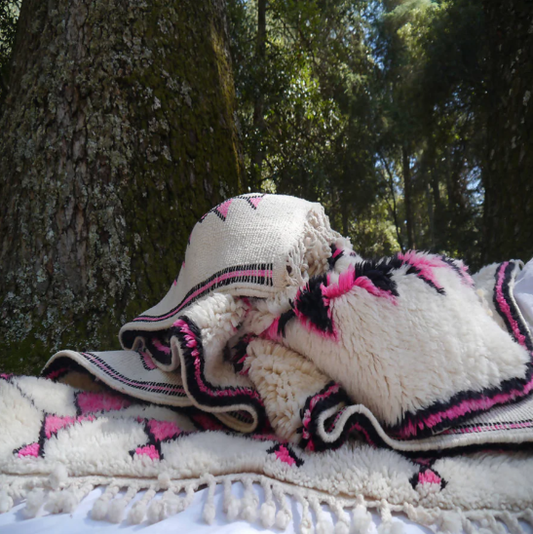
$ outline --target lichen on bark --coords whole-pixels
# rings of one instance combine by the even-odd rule
[[[195,221],[216,202],[239,191],[241,170],[234,116],[234,93],[223,0],[146,1],[142,0],[24,0],[21,13],[8,92],[0,122],[0,318],[0,368],[18,371],[35,371],[56,348],[68,346],[81,349],[115,348],[119,325],[161,298],[179,271],[188,235]]]

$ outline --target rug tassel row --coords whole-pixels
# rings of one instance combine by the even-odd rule
[[[158,479],[160,489],[165,490],[160,499],[153,499],[148,508],[147,513],[147,519],[150,524],[156,523],[181,512],[188,507],[194,497],[196,486],[190,484],[186,487],[173,485],[169,477],[161,474]],[[184,497],[179,496],[181,492],[185,493]],[[204,516],[207,522],[209,518]]]
[[[111,522],[117,524],[122,522],[124,518],[126,508],[131,501],[137,494],[139,490],[138,486],[132,485],[127,489],[125,494],[121,497],[113,499],[108,505],[107,514],[107,519]]]
[[[143,522],[156,523],[183,511],[193,502],[196,491],[207,488],[202,518],[209,524],[215,523],[216,515],[216,485],[222,485],[222,508],[228,520],[232,521],[240,518],[252,523],[258,520],[266,528],[275,528],[284,532],[293,519],[290,497],[299,504],[302,510],[295,520],[295,530],[301,534],[369,534],[377,530],[378,534],[405,534],[404,524],[392,515],[403,512],[410,520],[429,527],[438,534],[454,534],[463,532],[467,534],[527,534],[526,525],[533,529],[533,509],[514,512],[508,511],[470,511],[417,508],[411,504],[394,505],[385,501],[366,501],[363,496],[347,500],[284,484],[260,475],[227,476],[217,480],[213,475],[206,475],[198,479],[173,483],[168,475],[162,475],[150,485],[139,481],[124,485],[123,481],[111,481],[93,505],[90,518],[120,524],[126,516],[129,523],[138,524]],[[94,483],[74,483],[58,470],[45,479],[35,480],[30,484],[10,484],[0,489],[0,513],[7,513],[20,499],[26,499],[22,514],[28,518],[36,517],[42,509],[50,513],[72,513],[94,487]],[[243,498],[239,499],[232,493],[232,485],[238,481],[244,486]],[[375,523],[370,510],[374,510],[382,517],[378,527]],[[256,489],[256,483],[261,483],[263,498],[262,504]],[[331,514],[323,512],[323,505],[328,505]],[[146,490],[142,497],[135,500],[141,490]]]

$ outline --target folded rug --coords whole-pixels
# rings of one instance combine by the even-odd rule
[[[215,292],[191,306],[167,329],[168,343],[178,370],[172,372],[160,370],[146,352],[121,351],[102,353],[62,351],[51,359],[44,373],[53,379],[62,376],[74,361],[105,383],[123,392],[145,399],[136,389],[165,391],[164,403],[173,406],[194,406],[217,417],[226,427],[243,432],[273,431],[279,436],[311,451],[337,447],[357,433],[371,444],[411,453],[473,447],[528,446],[533,443],[532,346],[530,333],[513,296],[512,287],[520,264],[509,261],[494,267],[493,286],[484,289],[493,293],[493,306],[511,335],[494,321],[472,287],[472,281],[441,258],[412,253],[408,259],[432,265],[423,272],[435,285],[429,286],[408,263],[370,265],[358,262],[339,273],[315,276],[297,292],[291,308],[280,315],[271,312],[268,300],[253,301]],[[117,387],[117,376],[127,384]],[[385,290],[386,283],[378,277],[385,277],[391,289]]]
[[[520,262],[506,262],[486,269],[477,277],[484,293],[492,295],[490,304],[482,302],[467,268],[459,260],[411,251],[378,261],[365,261],[352,250],[350,243],[331,230],[322,207],[294,197],[252,194],[225,201],[203,217],[192,231],[181,273],[161,302],[120,329],[120,338],[125,351],[96,353],[63,351],[52,357],[44,373],[54,378],[68,368],[67,358],[77,363],[114,389],[144,400],[178,407],[193,406],[215,415],[226,427],[243,432],[262,431],[269,428],[306,448],[321,449],[339,445],[355,431],[361,432],[369,442],[404,450],[424,450],[486,444],[531,442],[529,399],[533,383],[533,341],[512,292]],[[462,432],[460,440],[441,433],[464,423],[480,428],[478,416],[497,406],[503,407],[487,416],[493,424],[518,425],[519,432]],[[289,407],[276,400],[280,393],[291,392],[291,435],[284,426]],[[293,362],[282,376],[263,365],[266,361]],[[516,410],[508,405],[521,400],[526,414],[515,422]],[[283,346],[291,351],[275,351],[260,343],[261,338]],[[251,372],[247,362],[250,351],[256,361]],[[287,380],[288,373],[297,373],[301,380]]]
[[[56,484],[56,462],[67,468],[71,490],[46,494],[53,510],[68,507],[94,483],[110,484],[95,513],[106,516],[108,502],[123,485],[130,499],[140,486],[152,488],[142,506],[160,489],[169,486],[165,498],[150,506],[152,520],[186,505],[196,487],[225,482],[228,508],[254,518],[256,501],[250,481],[261,480],[269,497],[261,512],[265,524],[288,517],[283,498],[278,498],[279,511],[271,496],[294,492],[304,507],[302,531],[307,532],[309,507],[314,509],[320,524],[319,502],[329,502],[338,516],[339,533],[350,523],[344,510],[355,506],[354,524],[368,526],[364,506],[379,506],[388,525],[391,510],[403,510],[417,520],[446,532],[478,520],[493,526],[501,520],[519,530],[517,519],[531,520],[532,490],[526,486],[533,438],[533,340],[512,292],[521,263],[514,260],[490,266],[472,278],[462,262],[442,256],[411,251],[377,261],[365,261],[352,250],[350,243],[332,230],[321,206],[290,197],[252,194],[230,199],[207,213],[193,229],[180,275],[161,302],[120,329],[121,351],[103,352],[62,351],[53,356],[43,371],[48,380],[4,376],[2,396],[6,433],[0,455],[0,472],[7,491],[0,503],[6,509],[15,495],[25,496],[29,488]],[[231,504],[231,480],[242,480],[249,487],[242,504]],[[511,481],[509,490],[493,482],[491,470]],[[43,492],[27,494],[28,503],[42,503]],[[95,383],[126,395],[94,391]],[[115,499],[111,511],[125,506],[123,499]],[[118,431],[117,442],[106,441]],[[141,508],[134,519],[145,517]],[[213,517],[208,505],[205,517]]]
[[[497,312],[509,327],[511,335],[496,326],[476,294],[473,281],[460,263],[444,257],[414,251],[377,262],[356,261],[341,271],[316,276],[297,293],[292,310],[283,316],[283,325],[273,338],[313,361],[322,372],[340,384],[351,399],[365,405],[388,430],[393,435],[403,439],[432,435],[496,406],[528,397],[533,387],[533,345],[528,328],[512,295],[512,286],[520,265],[516,262],[506,262],[495,269],[494,304]]]
[[[220,358],[213,359],[202,372],[206,379],[198,375],[199,369],[195,371],[194,377],[184,384],[180,372],[173,372],[181,365],[177,352],[171,349],[170,337],[175,330],[175,322],[192,307],[199,305],[211,319],[211,338],[220,357],[228,336],[243,318],[244,304],[233,310],[219,310],[218,301],[223,308],[223,294],[266,299],[276,310],[284,311],[290,308],[289,300],[309,277],[327,270],[332,244],[346,241],[331,229],[322,205],[283,195],[248,194],[227,200],[203,216],[193,229],[189,238],[184,261],[179,275],[162,301],[122,327],[119,336],[124,351],[95,353],[63,351],[52,358],[45,371],[53,377],[59,372],[57,359],[72,358],[112,388],[146,401],[181,407],[201,404],[205,399],[220,419],[231,428],[249,433],[264,422],[264,410],[248,378],[235,373],[232,365]],[[211,295],[215,295],[210,308],[200,303]],[[193,378],[195,382],[193,395],[187,388]],[[247,402],[244,406],[238,401],[244,396]],[[231,392],[229,388],[237,389],[239,394]]]

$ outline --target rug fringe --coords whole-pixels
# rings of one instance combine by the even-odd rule
[[[9,493],[5,490],[1,490],[0,493],[0,513],[5,513],[9,511],[13,507],[14,503],[13,499]]]
[[[109,504],[107,511],[107,519],[111,522],[117,524],[122,522],[124,518],[125,511],[128,505],[131,501],[137,494],[139,490],[138,486],[132,484],[127,490],[124,496],[113,500]]]
[[[215,477],[209,474],[194,480],[174,481],[167,475],[160,475],[157,481],[108,479],[104,482],[98,478],[78,480],[65,478],[59,470],[49,477],[30,477],[22,483],[15,479],[0,489],[0,513],[8,512],[16,502],[25,499],[24,518],[36,517],[42,508],[51,513],[72,513],[95,486],[104,485],[106,489],[94,503],[91,512],[92,519],[120,523],[124,520],[127,508],[142,489],[147,491],[130,508],[126,518],[130,524],[156,523],[185,510],[192,502],[197,491],[207,487],[202,517],[210,525],[216,520],[215,494],[218,485],[223,487],[223,510],[229,521],[241,519],[251,522],[259,521],[266,528],[275,528],[284,531],[293,519],[289,498],[296,499],[302,510],[294,529],[301,534],[368,534],[377,529],[378,534],[404,534],[404,524],[393,515],[402,512],[412,521],[428,527],[437,534],[454,534],[462,532],[469,534],[527,534],[526,525],[533,528],[533,509],[512,511],[508,510],[467,511],[417,507],[411,504],[393,504],[385,500],[366,500],[361,494],[356,498],[337,497],[306,488],[293,486],[262,475],[246,474]],[[242,499],[237,498],[232,491],[234,483],[240,483],[245,487]],[[378,526],[374,521],[371,509],[382,516]],[[262,486],[263,500],[262,504],[257,489],[258,482]],[[325,504],[329,509],[332,517],[322,509]]]
[[[114,498],[120,489],[120,485],[111,483],[112,484],[108,485],[104,492],[96,501],[93,506],[91,513],[91,518],[95,520],[102,520],[106,518],[108,513],[109,505],[110,501]]]
[[[292,520],[292,511],[289,505],[288,498],[285,494],[281,485],[273,483],[273,493],[277,500],[280,505],[280,509],[276,515],[275,526],[279,529],[284,531],[288,526]]]
[[[129,512],[127,517],[129,524],[139,524],[143,522],[147,514],[148,509],[151,502],[157,492],[155,486],[156,485],[152,485],[146,492],[139,501],[135,502]]]
[[[262,479],[261,484],[263,489],[264,497],[264,501],[260,509],[260,518],[262,525],[266,528],[271,528],[274,526],[276,519],[276,507],[273,496],[272,486],[267,479]]]

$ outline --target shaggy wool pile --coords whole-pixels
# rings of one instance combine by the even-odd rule
[[[114,522],[156,522],[179,512],[190,504],[197,488],[208,487],[208,496],[204,509],[204,518],[209,523],[215,519],[213,496],[217,484],[224,485],[224,509],[229,519],[241,517],[249,521],[259,521],[266,527],[284,529],[292,518],[292,511],[286,496],[292,496],[302,505],[303,515],[297,519],[300,532],[337,533],[368,533],[373,523],[367,509],[377,509],[381,514],[380,532],[401,532],[401,525],[392,518],[391,512],[403,512],[412,520],[441,532],[505,532],[522,532],[524,522],[533,525],[533,461],[527,452],[480,452],[447,457],[431,456],[409,458],[396,452],[352,441],[337,449],[318,453],[305,451],[272,435],[263,434],[241,435],[222,430],[201,430],[216,427],[216,419],[193,409],[187,414],[165,407],[141,403],[95,384],[84,390],[41,378],[2,375],[0,382],[0,511],[8,511],[16,499],[26,498],[24,514],[33,518],[42,506],[52,512],[70,512],[95,485],[108,487],[94,506],[91,517]],[[241,481],[246,488],[242,500],[232,496],[232,482]],[[142,488],[148,490],[124,518],[126,506]],[[266,501],[260,506],[252,483],[261,483]],[[332,512],[333,522],[323,514],[321,504],[327,504]],[[125,495],[118,495],[120,489],[126,489]]]
[[[25,514],[31,518],[43,506],[53,512],[70,512],[96,484],[108,488],[92,509],[95,518],[121,522],[128,504],[140,490],[148,490],[128,511],[129,522],[158,521],[187,507],[198,488],[208,487],[204,519],[214,521],[213,498],[217,484],[224,485],[224,507],[229,519],[238,517],[283,529],[292,520],[287,495],[301,503],[300,532],[367,534],[372,527],[370,507],[382,513],[381,534],[398,534],[400,527],[390,513],[402,511],[411,519],[441,532],[522,532],[523,522],[533,523],[533,338],[513,294],[522,263],[512,260],[490,266],[472,277],[462,261],[411,250],[378,260],[363,260],[348,241],[332,230],[321,206],[291,197],[251,194],[227,200],[202,217],[192,231],[182,269],[163,300],[122,327],[119,335],[123,350],[102,352],[64,350],[51,357],[40,378],[0,375],[0,512],[10,509],[16,499],[26,499]],[[232,493],[233,481],[245,484],[244,498],[238,500]],[[266,501],[260,506],[254,483],[262,484]],[[325,519],[323,504],[329,505],[335,521]]]

